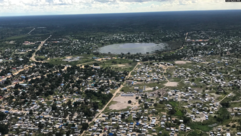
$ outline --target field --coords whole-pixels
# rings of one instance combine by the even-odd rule
[[[166,82],[168,83],[164,84],[165,86],[170,87],[176,87],[178,84],[178,82]]]
[[[116,97],[112,100],[115,102],[115,103],[109,106],[109,109],[112,110],[120,110],[125,109],[129,107],[133,108],[137,108],[139,106],[138,102],[135,98],[135,96],[131,97],[129,96],[125,97],[120,95]],[[131,104],[128,104],[128,101],[131,100]]]
[[[183,64],[192,63],[190,61],[175,61],[175,64]]]

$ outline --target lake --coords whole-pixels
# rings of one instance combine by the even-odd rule
[[[169,44],[163,43],[156,44],[154,43],[124,43],[122,44],[115,44],[109,45],[99,48],[98,52],[99,51],[101,53],[108,53],[110,52],[112,54],[122,54],[120,53],[128,54],[126,53],[130,52],[130,54],[134,54],[139,53],[146,54],[146,52],[152,53],[153,52],[156,50],[158,50],[165,49],[163,48]]]

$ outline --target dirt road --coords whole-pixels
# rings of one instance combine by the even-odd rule
[[[42,43],[38,46],[37,51],[36,49],[34,53],[33,53],[31,58],[29,59],[36,62],[37,62],[35,58],[36,52],[40,50],[45,42],[52,36],[51,34],[48,38],[41,42]]]
[[[17,71],[18,72],[13,73],[13,75],[17,75],[18,74],[23,71],[28,69],[28,68],[33,66],[28,66],[24,68]],[[0,80],[0,83],[3,79],[4,80],[8,78],[11,78],[13,76],[11,75],[9,75],[4,78]]]
[[[188,32],[187,31],[185,38],[185,42],[187,40]]]
[[[166,76],[165,75],[166,71],[169,67],[164,65],[160,65],[164,70],[163,74],[162,72],[164,78],[168,81],[166,82],[170,82]]]
[[[136,68],[140,63],[141,62],[138,62],[135,67],[134,67],[132,71],[131,70],[126,78],[129,78],[131,74]]]
[[[220,102],[224,100],[224,99],[232,94],[232,92],[228,94],[217,103],[222,103]]]
[[[32,29],[32,30],[28,32],[28,35],[30,35],[33,30],[34,32],[35,28]]]
[[[104,107],[100,110],[99,109],[99,113],[95,115],[96,116],[92,119],[93,120],[87,123],[90,124],[94,121],[95,121],[98,116],[101,115],[101,114],[107,107],[110,103],[116,96],[124,86],[122,84],[115,92],[112,97]],[[140,63],[138,62],[134,68],[132,69],[134,70],[131,70],[126,78],[128,78],[131,74],[136,68]],[[86,131],[82,131],[84,132],[80,135],[83,136],[85,132]],[[124,84],[127,82],[122,83]]]

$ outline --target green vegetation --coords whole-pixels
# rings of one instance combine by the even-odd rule
[[[169,114],[180,117],[183,117],[185,112],[185,109],[181,108],[180,103],[175,101],[169,101],[171,102],[167,102],[172,106],[172,110],[169,111]]]
[[[17,35],[19,36],[14,36],[6,38],[6,40],[14,40],[28,37],[28,35]]]
[[[201,124],[203,123],[196,122],[193,122],[189,124],[188,125],[192,128],[190,129],[200,130],[206,132],[207,132],[213,129],[211,128],[213,127],[209,127],[208,125]]]
[[[208,136],[208,134],[202,131],[198,130],[192,130],[190,133],[189,131],[187,136]]]

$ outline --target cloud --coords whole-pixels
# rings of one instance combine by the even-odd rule
[[[0,12],[0,16],[17,15],[30,15],[53,14],[75,14],[98,13],[114,13],[133,12],[137,12],[160,11],[170,11],[193,10],[204,10],[227,9],[241,9],[241,3],[225,3],[224,0],[0,0],[0,5],[1,9]]]
[[[136,3],[141,2],[149,2],[154,1],[158,2],[169,1],[167,0],[94,0],[96,1],[104,3],[111,2],[138,2]],[[173,0],[168,0],[171,1]]]

